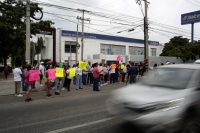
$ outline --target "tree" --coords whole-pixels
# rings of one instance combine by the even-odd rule
[[[164,48],[161,54],[159,55],[162,56],[167,56],[180,57],[183,61],[184,62],[188,61],[190,59],[195,59],[196,54],[197,55],[200,55],[200,41],[195,42],[195,44],[190,44],[189,39],[185,38],[184,38],[181,36],[177,36],[173,38],[171,38],[169,42],[165,44]]]
[[[16,61],[23,60],[24,60],[25,54],[25,47],[26,47],[25,43],[26,35],[25,37],[26,31],[26,25],[25,21],[26,11],[26,6],[23,2],[19,1],[18,2],[11,0],[5,0],[4,2],[0,1],[0,28],[0,47],[1,45],[0,54],[0,58],[3,58],[5,66],[7,63],[8,56],[15,57]],[[51,27],[51,25],[55,24],[51,21],[42,21],[36,22],[32,20],[31,23],[31,35],[35,35],[40,32],[40,27],[42,26],[47,27]],[[30,6],[31,10],[30,11],[31,16],[34,16],[34,12],[43,9],[37,6],[39,5],[35,3],[31,3]]]

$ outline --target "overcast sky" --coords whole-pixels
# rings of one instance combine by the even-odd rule
[[[133,38],[143,39],[143,15],[139,5],[133,0],[37,0],[42,3],[47,3],[61,6],[76,9],[84,9],[90,11],[99,15],[105,15],[106,14],[108,18],[101,17],[94,15],[85,14],[85,18],[90,18],[90,23],[85,21],[85,32],[95,33],[102,34],[107,34],[126,37]],[[150,21],[149,24],[149,40],[158,41],[162,44],[168,42],[171,37],[176,36],[182,36],[186,37],[190,39],[191,33],[191,25],[181,25],[181,14],[182,14],[199,10],[200,4],[200,0],[149,0],[148,17]],[[58,28],[62,28],[65,30],[69,30],[76,31],[76,24],[78,21],[75,16],[82,16],[81,11],[80,13],[72,11],[50,7],[43,6],[43,11],[48,13],[44,13],[43,20],[51,20],[55,23],[54,27]],[[195,38],[200,40],[200,23],[195,23]],[[127,30],[132,28],[136,29],[131,32],[127,32]],[[142,0],[141,6],[144,11],[144,3]],[[52,16],[52,12],[54,14],[64,14],[62,15]],[[109,15],[115,19],[109,18],[108,15]],[[119,34],[118,33],[119,31],[125,31]],[[81,26],[79,26],[79,31],[81,31]],[[67,14],[69,16],[63,16]],[[165,27],[162,27],[164,23]],[[32,0],[30,1],[36,1]]]

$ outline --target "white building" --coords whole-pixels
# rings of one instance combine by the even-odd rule
[[[143,61],[144,57],[144,40],[139,39],[127,38],[123,37],[106,35],[89,33],[84,33],[84,46],[83,59],[86,60],[97,61],[101,61],[103,60],[107,62],[112,61],[116,61],[117,57],[117,55],[121,55],[123,59],[123,62],[126,62],[132,59],[132,61]],[[78,34],[74,31],[61,30],[57,30],[56,37],[56,61],[59,62],[69,62],[70,64],[74,64],[76,59],[76,34]],[[45,36],[45,48],[46,47],[42,52],[43,59],[53,59],[53,41],[52,36],[47,35],[49,36]],[[149,41],[149,56],[159,56],[162,52],[163,48],[164,47],[158,43],[160,42],[154,41]],[[80,47],[77,52],[78,54],[77,53],[78,60],[81,60],[81,46]],[[79,32],[78,43],[81,45],[81,32]],[[70,44],[71,46],[71,60],[73,61],[69,61],[70,53]],[[37,35],[40,36],[44,37],[43,35]]]

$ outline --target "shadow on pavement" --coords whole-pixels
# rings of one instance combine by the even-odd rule
[[[131,123],[129,122],[124,122],[118,125],[118,129],[116,130],[117,132],[115,133],[144,133],[141,131],[135,126]]]

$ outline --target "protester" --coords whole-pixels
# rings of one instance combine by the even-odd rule
[[[104,75],[103,73],[104,77],[104,85],[106,85],[107,84],[108,74],[107,64],[105,64],[103,68],[104,70]]]
[[[93,91],[100,91],[99,88],[99,75],[102,71],[103,73],[103,70],[99,71],[98,67],[98,63],[96,63],[92,66],[94,66],[92,71],[93,73]]]
[[[22,72],[19,68],[19,67],[18,63],[13,71],[15,86],[15,96],[20,97],[24,96],[20,94],[21,83],[22,77],[21,79],[22,75]]]
[[[29,79],[31,72],[30,74],[31,66],[32,65],[28,65],[27,72],[26,70],[25,77],[26,91],[26,99],[25,100],[26,102],[33,101],[33,100],[30,96],[31,91],[32,87],[33,81],[29,81]]]
[[[70,66],[68,66],[66,72],[66,79],[65,86],[66,86],[68,91],[70,91],[70,86],[72,78],[71,76],[70,78]]]
[[[25,77],[25,74],[27,70],[28,64],[28,62],[25,62],[25,64],[22,68],[22,90],[25,91],[26,91]]]
[[[115,71],[114,64],[116,67],[116,63],[115,65],[113,61],[109,69],[110,75],[110,84],[113,83],[114,85],[115,81]]]
[[[46,83],[45,81],[46,89],[46,95],[47,97],[51,97],[52,95],[51,93],[50,95],[50,90],[53,85],[54,87],[54,80],[53,79],[49,79],[48,74],[48,69],[51,67],[47,66],[46,71]]]
[[[131,66],[129,71],[128,72],[130,76],[130,84],[137,82],[136,81],[136,77],[138,73],[138,69],[134,66],[134,63],[131,63]]]
[[[118,81],[119,73],[119,62],[117,61],[114,63],[116,64],[115,73],[115,82],[120,82]]]
[[[63,76],[65,76],[60,78],[60,79],[62,82],[61,87],[63,88],[60,90],[65,90],[65,80],[66,74],[66,70],[65,66],[66,68],[65,64],[63,67],[62,65],[63,71]]]
[[[74,76],[73,79],[73,83],[75,86],[76,82],[76,76]],[[77,65],[75,64],[74,63],[73,68],[77,68]]]
[[[76,73],[76,90],[81,89],[83,89],[82,84],[82,70],[83,69],[79,68],[79,63],[77,64]]]
[[[37,68],[36,64],[33,64],[32,70],[37,70]],[[32,89],[34,90],[35,88],[35,81],[34,81]]]
[[[42,83],[44,72],[44,65],[43,67],[44,62],[40,62],[39,70],[40,72],[40,86],[43,86]]]
[[[93,84],[93,78],[92,69],[91,62],[89,60],[87,67],[88,73],[87,80],[87,84],[90,84],[88,83]]]
[[[101,71],[100,75],[99,73],[100,85],[103,86],[104,84],[104,70],[101,62],[98,67],[99,71]]]
[[[87,67],[84,71],[83,69],[82,77],[82,81],[83,85],[87,85],[87,78],[88,72]]]
[[[7,65],[6,65],[4,69],[5,78],[7,79],[9,73],[9,69]]]
[[[55,95],[60,95],[60,94],[58,90],[59,77],[56,77],[54,80],[54,84],[55,82],[54,87]],[[58,67],[60,66],[56,65],[55,65],[55,70],[57,66]]]

